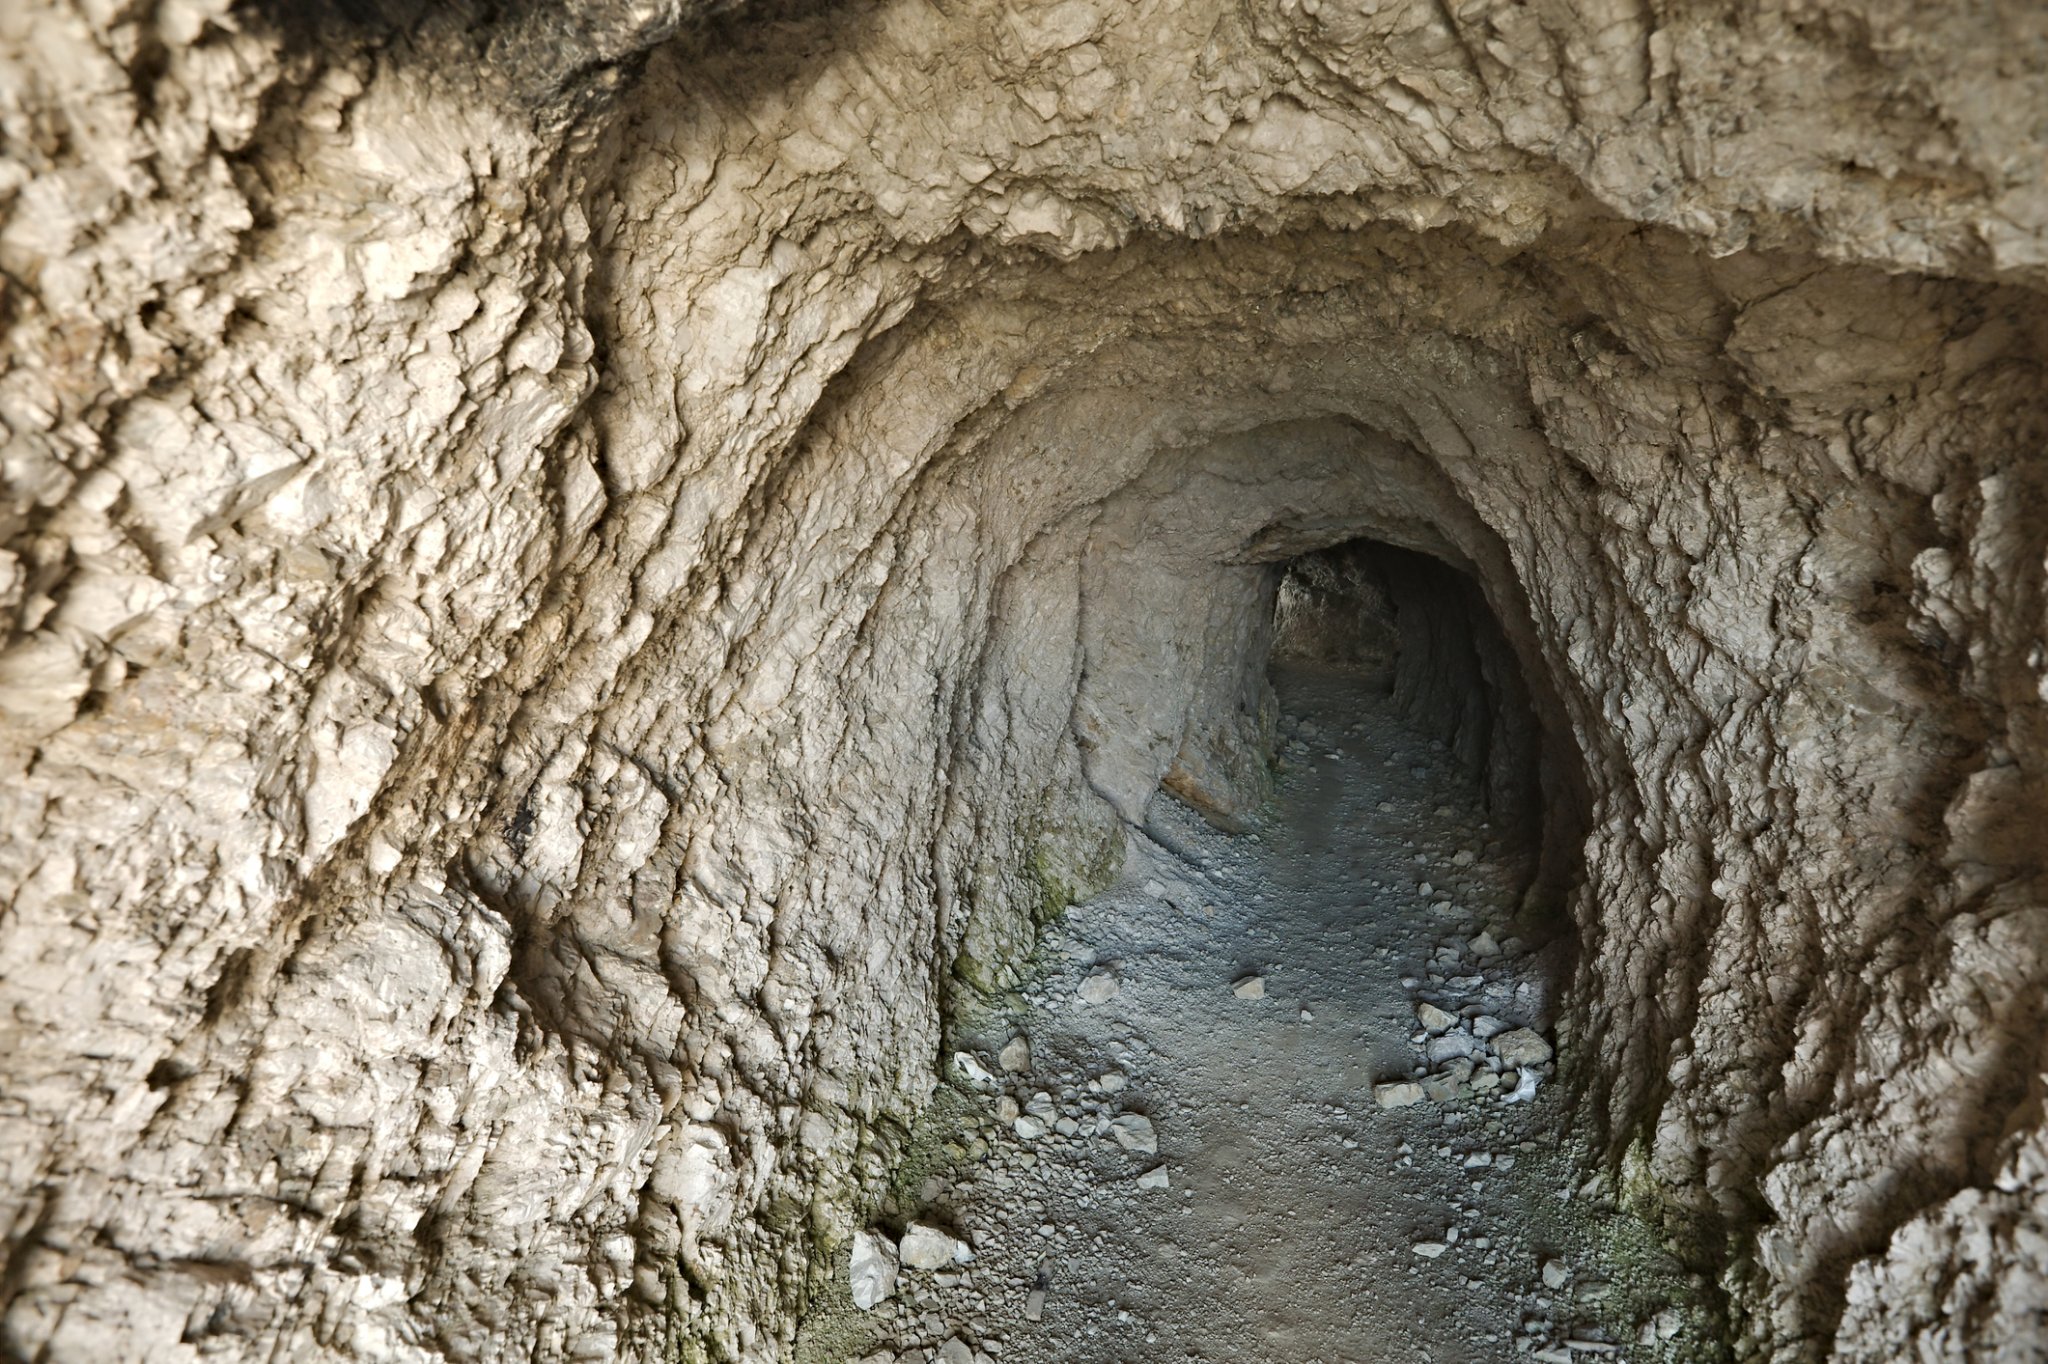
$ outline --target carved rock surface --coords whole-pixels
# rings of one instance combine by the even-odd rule
[[[2048,921],[2042,875],[2048,605],[2046,19],[2038,8],[1841,0],[1718,9],[1557,0],[947,3],[344,6],[19,0],[0,27],[0,1353],[59,1361],[777,1358],[806,1302],[839,1277],[937,1072],[948,995],[1010,980],[1044,915],[1106,880],[1160,785],[1226,823],[1259,803],[1276,565],[1362,536],[1429,553],[1473,574],[1542,720],[1557,886],[1582,949],[1557,1032],[1627,1191],[1722,1288],[1741,1352],[1776,1360],[2032,1359],[2048,1299]]]

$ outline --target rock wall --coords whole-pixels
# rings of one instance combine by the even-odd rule
[[[0,15],[4,310],[0,701],[0,1337],[10,1355],[51,1360],[773,1358],[872,1195],[932,1077],[947,999],[1009,978],[1040,919],[1108,876],[1157,785],[1242,819],[1260,793],[1258,673],[1275,562],[1365,535],[1468,566],[1519,656],[1547,733],[1569,740],[1587,800],[1565,1056],[1626,1189],[1725,1290],[1739,1358],[2026,1360],[2048,1308],[2042,776],[2048,738],[2042,285],[2048,282],[2048,21],[2036,9],[1818,0],[1740,7],[1550,0],[774,4],[713,14],[675,3],[321,8],[29,0]]]

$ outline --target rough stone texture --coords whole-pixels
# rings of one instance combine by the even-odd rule
[[[1040,917],[1107,875],[1156,783],[1237,818],[1258,798],[1259,668],[1275,562],[1366,535],[1469,568],[1586,792],[1577,981],[1559,1032],[1630,1190],[1725,1287],[1738,1354],[1782,1359],[2032,1359],[2048,1297],[2042,778],[2048,719],[2044,624],[2048,10],[1859,0],[1739,6],[1463,0],[772,6],[715,17],[683,4],[233,10],[225,0],[28,0],[0,12],[0,365],[0,812],[0,1339],[46,1360],[772,1358],[846,1246],[934,1075],[947,992],[1006,979]]]

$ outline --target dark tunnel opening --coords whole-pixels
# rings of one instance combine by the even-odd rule
[[[1563,895],[1576,875],[1576,848],[1583,831],[1575,775],[1569,768],[1569,742],[1543,725],[1526,667],[1481,586],[1471,575],[1432,555],[1379,541],[1359,539],[1295,557],[1281,568],[1275,598],[1271,669],[1277,681],[1292,673],[1337,674],[1384,700],[1472,786],[1501,844],[1516,861],[1525,908],[1561,927]]]

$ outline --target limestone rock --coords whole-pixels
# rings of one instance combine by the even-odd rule
[[[1120,982],[1114,972],[1105,968],[1093,971],[1082,980],[1077,992],[1081,1002],[1092,1005],[1105,1004],[1119,993],[1121,987]]]
[[[1484,1048],[1470,1034],[1453,1031],[1430,1039],[1424,1049],[1429,1065],[1441,1066],[1453,1060],[1468,1058]]]
[[[1426,1001],[1417,1004],[1416,1011],[1417,1019],[1425,1030],[1432,1034],[1440,1034],[1457,1026],[1458,1020],[1456,1016]]]
[[[1381,1108],[1388,1109],[1412,1106],[1422,1101],[1424,1094],[1422,1086],[1414,1081],[1397,1081],[1375,1084],[1374,1089],[1374,1098]]]
[[[1423,1077],[1419,1084],[1421,1095],[1434,1103],[1448,1103],[1459,1097],[1459,1087],[1465,1082],[1465,1078],[1454,1072],[1442,1071]]]
[[[1520,1068],[1539,1065],[1549,1061],[1552,1055],[1552,1047],[1541,1035],[1530,1029],[1520,1028],[1502,1033],[1491,1039],[1490,1046],[1503,1065]]]
[[[964,1241],[941,1229],[925,1223],[912,1222],[905,1231],[897,1249],[902,1263],[906,1267],[923,1271],[934,1271],[955,1264],[966,1263],[974,1259],[972,1249]]]
[[[1112,1120],[1110,1127],[1110,1136],[1125,1150],[1143,1154],[1155,1154],[1158,1150],[1156,1133],[1149,1117],[1137,1114],[1124,1114]]]
[[[899,1259],[896,1247],[884,1233],[864,1230],[855,1234],[850,1265],[850,1282],[854,1305],[864,1311],[871,1310],[894,1294],[897,1284]]]

